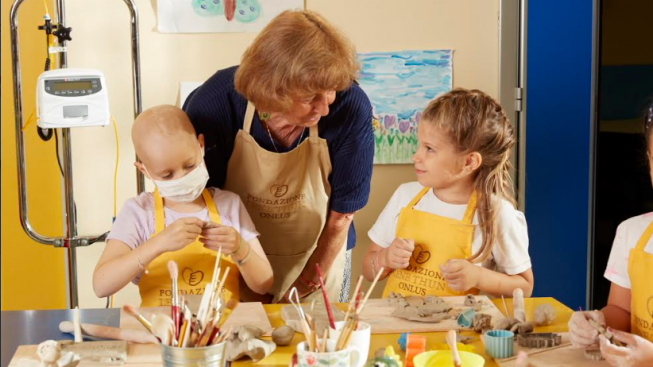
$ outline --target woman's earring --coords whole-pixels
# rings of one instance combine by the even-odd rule
[[[259,112],[259,119],[262,121],[266,121],[270,119],[271,115],[271,113],[269,112]]]

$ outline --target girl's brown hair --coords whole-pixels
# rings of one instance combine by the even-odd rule
[[[320,92],[332,90],[340,91],[346,89],[356,77],[359,68],[353,44],[333,26],[317,13],[306,10],[299,11],[285,11],[273,19],[261,32],[245,52],[235,75],[235,89],[260,110],[274,112],[287,112],[293,104],[293,98],[310,96]]]
[[[478,252],[472,255],[468,260],[472,262],[483,262],[490,254],[498,233],[497,224],[502,198],[516,205],[511,178],[509,173],[511,166],[510,160],[511,150],[515,143],[513,128],[502,108],[497,101],[482,91],[458,88],[438,97],[429,103],[422,115],[421,120],[438,127],[447,135],[460,153],[478,152],[483,159],[474,179],[474,187],[477,197],[477,211],[483,238],[482,245]]]

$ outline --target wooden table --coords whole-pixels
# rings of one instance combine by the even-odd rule
[[[6,366],[19,345],[30,345],[37,344],[48,339],[70,339],[69,335],[60,333],[58,329],[59,321],[70,320],[72,312],[68,310],[45,310],[43,311],[28,311],[2,312],[2,366]],[[530,318],[533,311],[538,304],[551,304],[557,312],[557,317],[554,324],[546,327],[536,328],[536,332],[562,332],[567,331],[567,323],[573,311],[553,298],[525,298],[526,313]],[[277,348],[275,352],[267,358],[255,364],[257,366],[287,366],[296,349],[296,345],[305,339],[302,334],[296,333],[290,346]],[[95,310],[81,310],[81,321],[118,327],[119,321],[119,309],[97,309]],[[397,340],[400,334],[380,334],[372,336],[370,346],[370,357],[377,349],[392,345],[397,353],[403,354],[398,347]],[[284,325],[281,315],[281,309],[283,305],[263,305],[273,327],[278,327]],[[485,366],[490,367],[498,366],[493,360],[485,355],[483,345],[480,339],[480,335],[472,331],[467,331],[462,334],[478,338],[473,344],[476,348],[476,352],[486,358]],[[445,333],[441,332],[421,333],[426,336],[427,341],[426,350],[432,350],[435,343],[445,343]],[[158,346],[153,345],[131,345],[130,351],[140,350],[149,355],[149,360],[156,360],[159,354]],[[143,367],[146,365],[161,366],[157,363],[138,363],[138,356],[128,356],[126,367],[133,366]],[[232,363],[232,367],[251,365],[255,365],[250,360]],[[503,312],[503,302],[499,299],[492,302]],[[506,299],[508,310],[512,314],[512,299]],[[338,304],[337,307],[346,310],[346,304]]]
[[[549,304],[553,306],[556,311],[557,316],[554,324],[549,326],[536,328],[534,332],[562,332],[567,331],[567,323],[573,312],[570,308],[550,297],[542,298],[529,298],[525,299],[525,307],[526,315],[530,318],[536,306],[540,304]],[[233,362],[232,367],[249,365],[264,366],[287,366],[293,353],[295,353],[297,344],[305,339],[302,334],[296,333],[292,345],[285,347],[277,347],[276,351],[265,359],[255,364],[250,361],[238,362]],[[397,342],[400,334],[378,334],[372,336],[370,346],[370,358],[377,349],[392,345],[396,352],[401,354],[403,359],[403,353],[399,348]],[[485,367],[496,367],[497,365],[492,358],[486,356],[484,350],[483,344],[480,340],[480,334],[470,331],[462,332],[462,335],[469,336],[473,336],[478,339],[470,345],[476,346],[476,353],[482,355],[486,360]],[[263,305],[266,311],[273,327],[283,326],[284,322],[281,318],[281,309],[282,305]],[[442,332],[435,332],[431,333],[420,333],[420,335],[425,335],[427,340],[426,351],[430,350],[435,343],[446,343],[445,337],[446,333]],[[502,313],[505,313],[501,298],[492,300],[492,301]],[[508,311],[512,314],[512,299],[506,299]],[[338,307],[346,311],[346,304],[339,304]]]

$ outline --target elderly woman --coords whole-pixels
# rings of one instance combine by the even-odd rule
[[[246,301],[277,302],[287,300],[291,289],[296,286],[300,298],[321,297],[316,264],[321,268],[329,300],[348,301],[351,260],[350,250],[355,244],[355,233],[352,221],[354,213],[365,206],[369,195],[374,149],[372,126],[372,108],[368,98],[355,82],[358,69],[355,50],[351,42],[317,13],[309,11],[286,11],[275,18],[265,27],[246,51],[239,66],[218,71],[188,98],[184,107],[198,134],[204,134],[206,145],[206,162],[211,178],[208,184],[235,192],[240,196],[261,235],[260,239],[274,271],[274,284],[270,293],[261,299],[245,289],[241,289],[241,298]]]

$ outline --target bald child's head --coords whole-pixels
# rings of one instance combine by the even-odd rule
[[[135,120],[132,129],[132,139],[136,153],[143,165],[137,162],[137,166],[145,174],[151,178],[160,180],[175,179],[183,176],[187,171],[201,162],[203,158],[203,136],[197,137],[194,128],[187,115],[177,107],[169,105],[160,105],[145,110]]]

